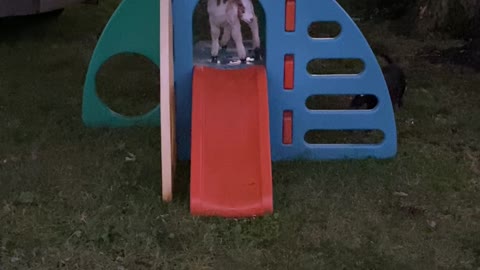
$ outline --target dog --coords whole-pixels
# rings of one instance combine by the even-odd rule
[[[387,55],[387,54],[383,53],[378,55],[383,58],[387,62],[386,66],[382,67],[382,72],[386,82],[391,100],[393,106],[395,111],[403,106],[403,97],[407,86],[406,81],[406,76],[402,68],[397,64]],[[358,109],[365,105],[367,109],[374,109],[378,102],[376,96],[372,95],[356,95],[351,102],[350,107],[352,109]]]
[[[225,50],[230,39],[234,40],[238,56],[242,63],[246,63],[247,54],[243,43],[243,39],[241,29],[241,21],[247,23],[252,33],[253,42],[255,57],[257,60],[261,57],[261,53],[258,20],[251,0],[209,0],[207,4],[212,42],[211,53],[211,62],[216,63],[220,47]],[[223,27],[223,35],[220,40],[220,34]]]

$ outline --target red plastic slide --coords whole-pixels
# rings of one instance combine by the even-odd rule
[[[203,66],[194,68],[192,94],[192,120],[190,206],[192,215],[231,217],[248,217],[264,215],[273,212],[271,158],[269,128],[269,118],[267,84],[266,72],[264,66],[254,66],[246,68],[225,70]]]

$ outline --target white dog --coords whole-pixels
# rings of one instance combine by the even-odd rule
[[[220,46],[225,49],[231,37],[234,40],[238,56],[244,64],[246,61],[246,51],[243,43],[243,39],[241,31],[241,20],[248,24],[252,34],[253,44],[255,51],[255,58],[259,58],[260,54],[260,40],[259,35],[258,20],[251,0],[208,0],[208,11],[212,42],[211,50],[212,62],[216,63]],[[223,36],[219,42],[221,28],[223,28]]]

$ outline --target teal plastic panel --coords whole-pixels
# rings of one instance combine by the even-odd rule
[[[98,96],[96,90],[96,74],[104,63],[113,56],[124,53],[135,53],[146,57],[158,66],[160,61],[159,50],[159,0],[124,0],[119,6],[110,19],[100,37],[91,59],[86,76],[84,88],[82,111],[82,118],[86,126],[95,127],[124,127],[136,125],[159,126],[160,122],[160,110],[159,105],[144,115],[130,117],[122,115],[111,110]]]

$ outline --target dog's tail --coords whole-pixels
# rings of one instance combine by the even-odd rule
[[[388,64],[393,64],[394,62],[390,56],[384,53],[379,53],[379,57],[380,56],[386,60]]]

